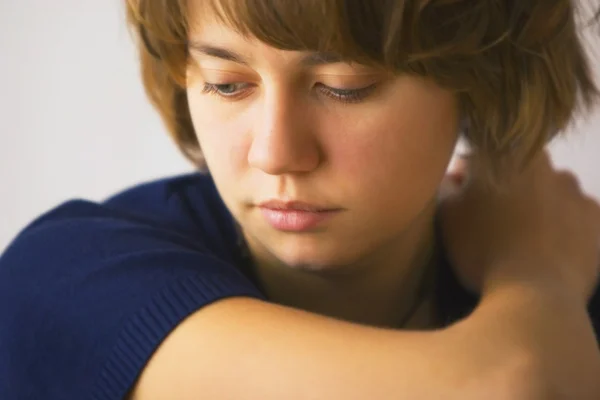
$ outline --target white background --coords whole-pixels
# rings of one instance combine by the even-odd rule
[[[0,252],[24,225],[40,213],[68,198],[77,197],[101,199],[123,188],[144,180],[191,170],[191,166],[180,156],[156,114],[146,100],[140,83],[136,58],[130,35],[125,26],[122,0],[0,0]],[[585,189],[600,197],[600,110],[587,121],[579,121],[567,139],[554,145],[553,152],[557,164],[573,169],[579,174]],[[593,39],[593,47],[600,48],[600,30]],[[600,77],[600,58],[595,57],[595,74]]]

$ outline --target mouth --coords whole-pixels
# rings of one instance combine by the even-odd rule
[[[318,227],[338,214],[343,210],[339,208],[330,207],[295,201],[289,202],[285,202],[273,200],[259,204],[259,208],[263,217],[270,226],[277,230],[287,232],[304,232],[312,230]]]
[[[287,201],[287,202],[276,200],[271,200],[266,202],[260,203],[258,206],[262,209],[266,209],[282,211],[289,211],[312,212],[325,212],[330,211],[339,210],[339,208],[323,206],[299,201]]]

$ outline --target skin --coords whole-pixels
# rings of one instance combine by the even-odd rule
[[[185,320],[161,344],[144,369],[131,394],[131,399],[146,400],[171,398],[186,399],[345,399],[496,399],[501,400],[600,399],[600,355],[583,299],[595,283],[598,262],[597,239],[600,234],[600,207],[578,190],[576,180],[554,171],[546,160],[542,160],[509,189],[508,195],[494,196],[474,179],[461,191],[445,202],[442,211],[442,225],[453,238],[452,253],[460,261],[458,271],[484,270],[482,300],[474,313],[453,326],[429,332],[371,328],[249,298],[228,298],[203,307]],[[521,229],[531,233],[516,237]]]
[[[224,47],[248,58],[243,65],[194,52],[197,67],[190,69],[189,102],[200,142],[221,195],[240,224],[255,259],[258,274],[275,303],[246,298],[227,298],[210,304],[192,314],[168,335],[144,368],[129,398],[143,400],[171,398],[250,399],[499,399],[504,400],[599,399],[600,353],[582,300],[595,278],[600,209],[581,194],[572,179],[564,179],[543,159],[503,196],[490,195],[476,179],[469,179],[463,194],[445,202],[441,216],[445,235],[452,237],[451,254],[458,272],[484,271],[480,284],[482,299],[474,313],[451,327],[423,332],[372,327],[316,314],[325,314],[358,322],[387,325],[395,323],[390,304],[407,304],[420,275],[409,273],[422,270],[431,248],[431,225],[436,193],[454,145],[458,129],[456,103],[452,95],[429,83],[410,78],[382,79],[381,89],[357,104],[342,104],[324,95],[323,85],[368,85],[362,78],[383,76],[356,66],[338,63],[301,68],[303,54],[279,51],[237,35],[213,21],[194,21],[192,41]],[[260,201],[287,197],[339,207],[345,210],[316,231],[301,235],[277,232],[264,223],[255,207]],[[243,94],[234,101],[202,93],[205,82],[225,84],[242,83]],[[516,236],[519,229],[530,234]]]
[[[274,302],[351,321],[384,326],[395,326],[414,301],[415,292],[431,256],[433,240],[433,220],[438,189],[454,150],[459,130],[459,115],[456,96],[432,83],[415,77],[395,76],[380,70],[346,62],[306,62],[314,53],[277,50],[255,39],[242,36],[218,21],[205,17],[191,23],[192,57],[195,65],[188,73],[188,98],[193,122],[211,174],[224,201],[240,226],[253,257],[257,275],[269,296]],[[275,229],[264,220],[258,204],[272,199],[301,201],[338,209],[334,216],[308,232],[286,232]],[[349,102],[336,97],[336,90],[361,89]],[[236,55],[237,60],[229,60],[207,47],[223,49]]]

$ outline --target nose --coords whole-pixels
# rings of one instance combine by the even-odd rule
[[[277,175],[297,173],[306,173],[316,169],[320,162],[321,152],[316,135],[311,130],[310,116],[305,105],[291,93],[274,90],[270,92],[266,91],[257,111],[258,117],[252,133],[252,142],[248,154],[248,162],[250,166],[261,170],[270,175]]]

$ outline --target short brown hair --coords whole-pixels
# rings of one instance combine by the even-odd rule
[[[524,165],[552,138],[566,127],[577,111],[588,110],[598,95],[576,24],[575,0],[540,1],[536,0],[272,0],[201,0],[202,8],[244,35],[250,35],[278,49],[335,52],[347,59],[429,79],[456,93],[467,125],[466,135],[482,162],[481,169],[496,183],[509,170],[508,166]],[[201,150],[193,128],[186,98],[186,70],[189,64],[187,40],[189,28],[188,0],[127,0],[127,18],[138,39],[143,81],[148,96],[158,110],[180,149],[198,167],[204,166]]]

